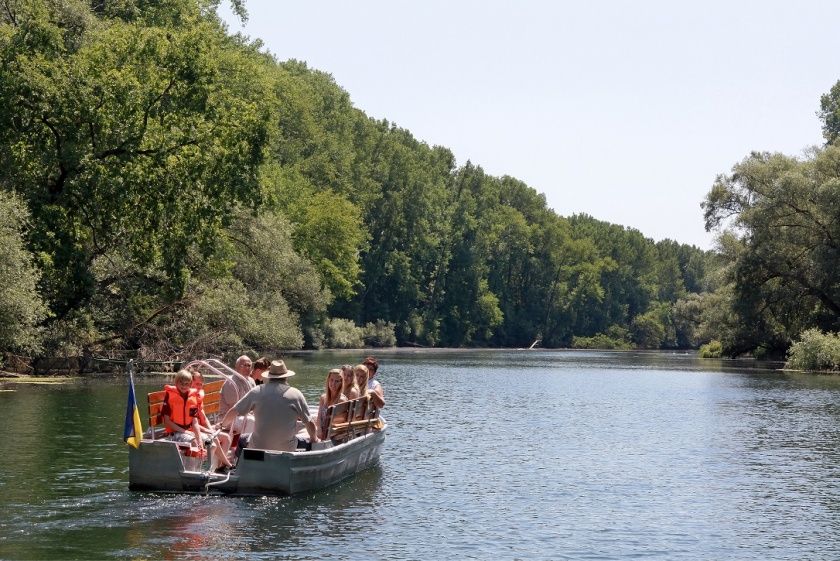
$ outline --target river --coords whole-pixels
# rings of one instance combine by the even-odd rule
[[[127,449],[121,437],[127,387],[124,377],[100,377],[47,384],[0,383],[0,409],[4,423],[0,445],[0,559],[495,559],[534,559],[837,560],[840,554],[840,378],[779,372],[728,361],[702,361],[688,354],[572,351],[395,351],[378,353],[387,401],[388,439],[379,465],[326,490],[300,497],[243,498],[130,492],[127,488]],[[287,364],[299,374],[291,381],[315,404],[328,368],[361,359],[358,353],[322,352],[286,356]],[[147,392],[159,389],[164,378],[137,377],[142,412]]]

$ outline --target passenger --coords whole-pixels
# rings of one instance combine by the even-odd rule
[[[325,392],[320,396],[317,420],[319,438],[322,440],[326,439],[329,427],[327,420],[327,411],[330,406],[347,401],[347,397],[342,393],[343,383],[342,373],[340,369],[331,369],[328,373],[325,384]]]
[[[341,370],[343,381],[342,393],[350,400],[357,399],[360,395],[360,391],[358,386],[356,383],[353,371],[353,366],[346,364],[341,367]]]
[[[262,374],[269,369],[270,365],[270,361],[265,357],[261,357],[254,362],[251,377],[254,381],[255,385],[260,385],[264,383],[262,378]]]
[[[235,367],[236,374],[228,377],[222,388],[219,414],[224,416],[230,408],[256,385],[250,376],[252,365],[251,359],[246,355],[242,355],[236,360]]]
[[[262,374],[266,383],[251,390],[230,409],[222,420],[221,426],[229,426],[237,415],[245,415],[253,411],[255,418],[255,428],[242,447],[270,450],[291,451],[297,450],[296,426],[298,419],[304,423],[312,443],[319,442],[315,422],[311,419],[306,399],[300,391],[287,384],[287,378],[296,375],[294,371],[288,370],[283,361],[272,361],[268,372]]]
[[[359,389],[360,397],[367,395],[369,391],[368,386],[369,372],[367,367],[363,364],[359,364],[352,368],[355,382]]]
[[[164,385],[165,394],[161,412],[163,417],[164,425],[168,440],[196,445],[199,449],[204,450],[204,446],[199,425],[198,416],[201,400],[198,391],[191,388],[192,377],[189,371],[182,369],[175,374],[175,385]]]
[[[222,387],[220,403],[219,414],[222,418],[234,404],[256,386],[251,376],[252,364],[251,360],[247,355],[242,355],[237,360],[235,366],[236,373],[228,378]],[[239,435],[253,432],[254,418],[251,414],[246,416],[238,417],[230,427],[230,432],[233,446],[237,444]]]
[[[380,382],[374,379],[378,370],[378,361],[372,356],[368,356],[363,360],[363,364],[368,368],[369,374],[367,386],[369,392],[376,407],[381,408],[385,406],[384,390]]]
[[[364,364],[360,364],[353,367],[353,372],[356,384],[359,388],[360,394],[359,398],[364,398],[370,395],[368,387],[369,372],[367,367]],[[354,419],[364,418],[364,407],[354,414]]]
[[[215,446],[210,467],[211,471],[215,471],[218,467],[226,467],[229,469],[233,466],[228,457],[228,452],[230,448],[231,440],[231,436],[224,432],[218,432],[212,442]],[[203,375],[196,369],[192,369],[192,388],[199,393],[200,401],[198,412],[199,428],[202,434],[206,437],[212,437],[217,432],[210,423],[206,416],[203,405],[204,392],[203,387]]]
[[[187,370],[191,375],[192,380],[191,383],[191,388],[195,389],[199,394],[199,396],[203,399],[205,395],[203,388],[204,383],[203,380],[203,376],[199,370],[195,367],[191,367]]]

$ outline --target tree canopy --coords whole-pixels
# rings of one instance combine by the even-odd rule
[[[728,227],[732,233],[730,245],[736,245],[729,274],[735,296],[731,310],[743,327],[726,346],[727,353],[737,354],[761,347],[771,350],[784,350],[805,328],[814,327],[826,330],[840,330],[840,287],[836,266],[840,258],[840,148],[832,144],[814,151],[802,160],[776,153],[754,153],[734,167],[731,174],[719,176],[703,204],[708,229]]]
[[[669,240],[654,242],[637,231],[582,215],[563,217],[547,207],[545,197],[515,177],[493,177],[471,162],[459,165],[447,147],[429,146],[392,122],[368,118],[330,76],[299,61],[280,61],[262,52],[260,43],[227,34],[211,0],[88,2],[80,0],[4,2],[0,15],[0,192],[33,217],[17,229],[19,274],[29,277],[17,297],[23,310],[17,332],[40,338],[46,352],[117,347],[166,354],[235,348],[271,349],[371,341],[382,344],[527,346],[537,340],[550,347],[594,344],[664,348],[696,346],[708,336],[703,324],[712,254]],[[808,281],[834,298],[824,271],[812,270]],[[801,174],[806,184],[818,169]],[[7,338],[1,346],[24,345]],[[819,169],[832,166],[827,155]],[[234,4],[245,18],[243,3]]]

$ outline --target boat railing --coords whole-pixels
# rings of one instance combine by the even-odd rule
[[[192,361],[186,365],[185,369],[196,368],[202,366],[204,367],[214,374],[225,378],[229,378],[237,373],[234,370],[220,360],[213,358],[209,358],[207,359],[198,359]]]

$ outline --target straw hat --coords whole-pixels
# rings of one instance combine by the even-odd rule
[[[294,371],[288,369],[283,361],[279,360],[280,361],[272,361],[268,371],[263,373],[262,376],[265,379],[284,379],[295,375]]]

